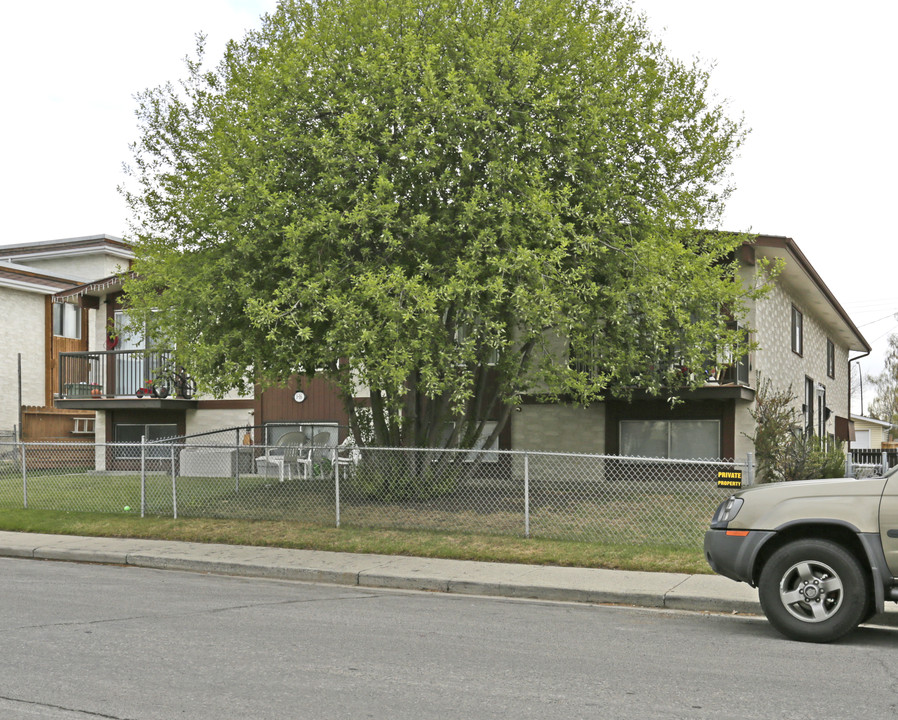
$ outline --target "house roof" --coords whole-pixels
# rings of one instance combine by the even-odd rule
[[[103,234],[0,246],[0,259],[13,261],[19,263],[34,259],[49,258],[63,256],[73,256],[100,252],[132,260],[134,254],[130,244],[120,238]]]
[[[792,238],[767,235],[760,235],[746,245],[753,250],[754,255],[772,260],[784,260],[784,266],[778,280],[795,298],[808,307],[824,325],[831,335],[850,350],[868,353],[873,349],[839,302]]]
[[[882,421],[877,419],[859,415],[851,414],[851,420],[858,422],[863,422],[875,425],[878,425],[884,428],[888,428],[892,426],[892,423],[886,421]]]
[[[54,294],[73,287],[79,281],[56,274],[34,269],[0,260],[0,286],[24,291],[45,294]]]

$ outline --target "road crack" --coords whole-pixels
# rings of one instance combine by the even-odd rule
[[[5,632],[13,630],[24,630],[88,626],[127,622],[138,620],[171,618],[224,613],[255,608],[307,604],[323,602],[335,602],[373,599],[381,596],[374,594],[368,594],[360,595],[356,594],[351,596],[323,598],[280,600],[282,601],[246,603],[215,608],[209,608],[188,612],[161,614],[152,614],[100,619],[48,623],[33,625],[19,626],[15,628],[8,628]]]
[[[0,695],[0,700],[12,703],[56,710],[75,714],[89,718],[104,718],[110,720],[132,720],[122,716],[112,715],[53,704]]]

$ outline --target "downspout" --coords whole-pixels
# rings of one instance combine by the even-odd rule
[[[23,402],[22,379],[22,354],[18,352],[17,365],[18,415],[18,441],[23,441]]]
[[[848,410],[848,415],[847,419],[851,424],[851,407],[852,385],[851,363],[855,362],[868,356],[872,353],[872,349],[865,353],[853,358],[849,358],[849,371],[848,376],[849,380],[848,393],[848,401],[849,405]],[[861,397],[861,410],[860,415],[863,416],[864,409],[863,406],[863,397]],[[851,440],[849,436],[848,445],[849,452],[851,448]]]

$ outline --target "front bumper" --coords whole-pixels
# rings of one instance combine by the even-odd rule
[[[706,532],[704,542],[704,551],[707,562],[715,572],[731,579],[755,586],[752,570],[759,550],[776,533],[772,531],[730,531],[723,529],[713,529]]]

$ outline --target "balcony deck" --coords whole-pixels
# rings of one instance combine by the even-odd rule
[[[118,350],[104,351],[59,353],[59,393],[54,400],[55,407],[89,410],[121,409],[125,408],[158,409],[193,408],[197,406],[197,399],[176,396],[175,387],[169,397],[138,396],[138,391],[152,387],[154,382],[170,376],[177,366],[176,359],[171,352],[150,350]]]

